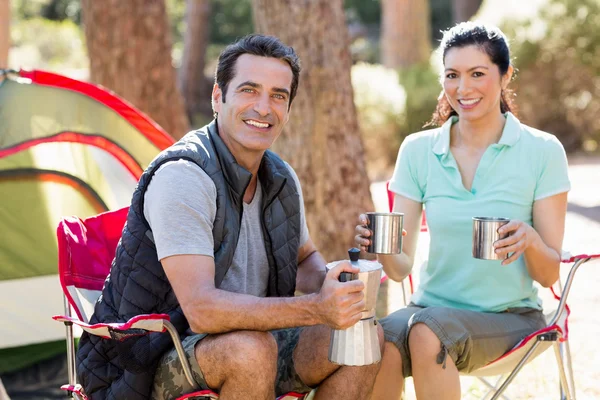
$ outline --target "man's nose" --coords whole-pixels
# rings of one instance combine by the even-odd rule
[[[265,116],[269,114],[270,112],[270,98],[268,94],[262,94],[257,100],[254,104],[254,111],[255,111],[261,116]]]

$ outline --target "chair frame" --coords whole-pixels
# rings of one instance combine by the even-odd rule
[[[61,387],[73,398],[80,400],[88,400],[81,386],[77,382],[75,351],[75,337],[74,326],[78,326],[88,333],[109,340],[122,340],[128,337],[148,334],[154,332],[168,332],[173,342],[187,380],[192,387],[196,386],[189,361],[182,346],[180,337],[168,314],[149,314],[135,316],[123,323],[103,323],[89,324],[85,309],[77,302],[82,299],[76,291],[72,292],[69,288],[92,290],[100,295],[101,284],[108,273],[105,263],[108,255],[112,261],[115,252],[99,255],[92,255],[93,250],[88,252],[88,241],[93,237],[95,248],[98,253],[98,245],[105,249],[116,244],[109,239],[102,240],[90,233],[99,230],[102,236],[106,234],[104,226],[109,225],[113,241],[120,233],[123,225],[119,227],[117,235],[114,229],[116,222],[125,224],[126,209],[121,209],[82,220],[76,217],[63,218],[57,228],[59,263],[59,276],[63,292],[64,306],[64,314],[52,317],[55,321],[63,322],[65,326],[67,345],[67,362],[68,384]],[[92,264],[86,276],[74,265],[72,256],[76,248],[85,248],[86,264]],[[210,390],[200,390],[179,397],[175,400],[211,400],[218,399],[218,394]],[[278,400],[304,399],[307,395],[291,392],[279,397]],[[101,220],[107,216],[112,221],[107,224]],[[100,275],[104,275],[101,282],[99,282]],[[79,251],[78,258],[83,257]],[[78,315],[73,316],[72,310]]]
[[[482,398],[486,399],[491,395],[490,400],[496,400],[500,398],[509,399],[503,394],[525,365],[535,357],[535,352],[543,342],[552,342],[558,368],[560,397],[561,400],[576,400],[576,393],[570,346],[568,339],[568,332],[563,332],[558,323],[565,316],[565,327],[567,327],[567,320],[570,310],[567,304],[567,299],[576,273],[580,266],[593,259],[600,258],[600,254],[590,255],[585,254],[573,256],[567,253],[562,256],[561,263],[573,263],[569,271],[564,287],[559,276],[558,285],[559,295],[551,288],[552,292],[559,303],[552,318],[543,329],[535,332],[524,339],[514,348],[497,360],[493,361],[490,365],[510,354],[519,347],[531,340],[536,340],[533,344],[510,372],[502,374],[494,385],[482,376],[478,376],[476,371],[466,375],[476,376],[489,390]],[[389,181],[386,186],[389,210],[393,210],[394,193],[389,191]],[[427,232],[426,215],[423,210],[420,232]],[[406,277],[401,283],[404,304],[408,305],[405,283]],[[412,275],[407,275],[410,293],[414,292]]]

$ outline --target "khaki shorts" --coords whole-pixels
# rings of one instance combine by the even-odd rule
[[[442,346],[437,361],[445,366],[446,356],[450,356],[460,372],[470,372],[484,366],[497,359],[513,347],[521,340],[530,334],[546,326],[543,313],[539,310],[528,308],[519,308],[511,309],[501,313],[488,313],[442,307],[421,307],[411,303],[405,308],[399,310],[383,318],[380,322],[384,330],[386,341],[391,342],[399,349],[402,359],[404,377],[412,376],[411,361],[408,340],[410,329],[417,323],[424,323],[435,333],[440,340]]]
[[[208,336],[208,334],[195,334],[185,338],[182,343],[184,350],[189,361],[196,386],[191,387],[185,376],[175,348],[165,353],[161,359],[154,378],[153,392],[151,398],[155,400],[170,400],[191,392],[210,389],[206,383],[195,356],[195,346],[199,341]],[[289,392],[306,393],[312,389],[304,384],[299,377],[294,367],[293,360],[293,352],[297,345],[302,328],[290,328],[271,331],[278,345],[277,376],[276,384],[274,389],[276,397]],[[247,398],[252,398],[251,392]]]

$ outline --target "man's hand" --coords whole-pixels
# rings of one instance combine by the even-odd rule
[[[335,329],[345,329],[357,323],[361,318],[361,314],[365,307],[364,292],[363,294],[364,286],[363,282],[356,280],[348,282],[339,282],[339,277],[342,272],[358,273],[359,269],[353,266],[348,262],[341,262],[329,271],[326,276],[317,298],[317,311],[323,323]]]

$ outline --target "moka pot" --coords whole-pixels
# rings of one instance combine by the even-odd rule
[[[339,281],[344,282],[357,279],[363,282],[365,287],[364,292],[365,308],[362,312],[361,320],[349,328],[342,330],[332,329],[328,358],[333,363],[342,365],[359,366],[374,364],[381,360],[381,353],[375,316],[376,302],[382,274],[382,265],[377,261],[359,260],[360,249],[353,248],[348,251],[351,264],[360,270],[357,274],[342,272]],[[331,268],[343,261],[337,261],[327,266]]]

